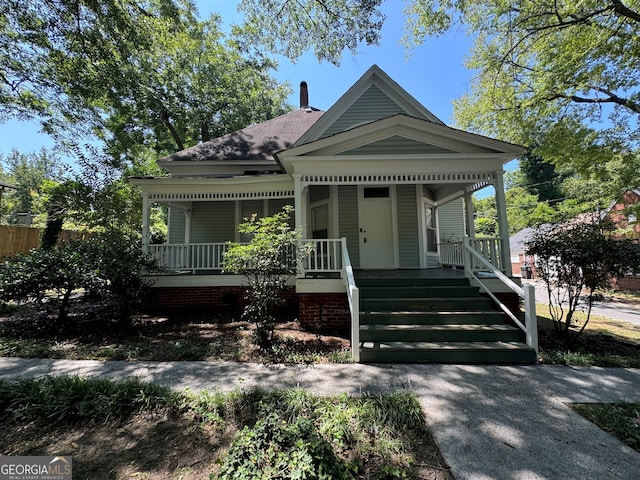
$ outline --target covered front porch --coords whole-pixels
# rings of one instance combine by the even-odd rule
[[[325,303],[325,315],[331,302],[325,299],[345,298],[348,310],[353,360],[360,361],[362,352],[369,351],[366,361],[392,361],[387,357],[371,356],[372,344],[378,348],[386,342],[367,342],[374,327],[379,331],[394,330],[394,336],[401,330],[415,338],[426,335],[432,339],[434,330],[441,336],[444,329],[456,337],[473,335],[473,331],[479,331],[480,339],[496,329],[501,336],[505,318],[520,333],[527,347],[537,355],[537,328],[534,290],[531,284],[523,288],[517,279],[509,278],[491,262],[499,263],[500,239],[482,239],[475,242],[465,237],[462,241],[440,244],[440,248],[449,252],[447,265],[441,265],[437,268],[409,269],[356,269],[351,262],[347,238],[337,239],[304,239],[304,243],[310,245],[297,277],[290,281],[301,301],[301,316],[311,303],[320,305],[320,318],[311,321],[322,321],[322,304]],[[150,251],[167,269],[155,279],[161,287],[188,287],[192,289],[215,286],[225,289],[243,286],[241,277],[223,274],[223,256],[228,244],[202,245],[149,245]],[[414,347],[410,354],[419,356],[417,361],[449,361],[452,350],[447,350],[444,357],[425,348],[426,343],[404,342],[404,349],[394,350],[390,355],[406,355],[406,344]],[[518,351],[505,353],[503,349],[515,348],[509,342],[500,340],[490,353],[499,362],[510,362],[503,355],[523,355],[529,360],[533,354]],[[373,311],[380,308],[397,310],[389,317],[396,326],[370,326]],[[466,357],[455,356],[456,361],[482,359],[486,353],[478,352],[476,343],[464,343]],[[373,288],[373,296],[390,295],[395,298],[396,307],[370,305]],[[487,304],[477,305],[467,292],[470,287],[473,297],[479,295],[490,299],[491,306]],[[484,324],[493,309],[497,309],[504,318],[489,324]],[[445,324],[462,322],[463,327],[454,328],[437,323],[443,319]],[[520,314],[520,303],[524,304],[524,319]],[[398,326],[398,321],[405,321],[404,326]],[[425,321],[427,325],[415,326]],[[447,300],[439,299],[444,294]],[[459,306],[469,304],[470,308]]]

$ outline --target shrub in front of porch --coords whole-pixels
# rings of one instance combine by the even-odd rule
[[[259,218],[255,215],[237,227],[240,233],[251,236],[251,241],[245,245],[231,244],[224,257],[224,271],[244,275],[247,285],[247,303],[243,313],[245,319],[256,324],[256,343],[262,347],[267,348],[272,346],[276,322],[277,308],[285,302],[281,293],[287,289],[289,277],[297,274],[298,266],[305,254],[306,247],[302,245],[300,233],[291,227],[290,222],[293,207],[285,206],[283,211],[269,217]]]
[[[57,309],[56,320],[61,327],[67,323],[73,294],[87,294],[104,301],[103,307],[110,306],[114,311],[109,310],[111,322],[127,323],[131,318],[132,309],[146,295],[149,285],[139,274],[143,271],[155,271],[155,263],[142,252],[139,238],[118,231],[108,231],[83,240],[66,241],[52,247],[36,249],[0,264],[0,306],[11,303],[31,303],[49,316],[49,310]]]

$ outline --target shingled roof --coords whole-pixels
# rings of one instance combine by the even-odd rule
[[[222,136],[162,158],[158,162],[201,161],[257,160],[273,160],[273,154],[277,152],[291,147],[322,115],[323,111],[310,107],[306,107],[290,112],[267,121],[256,124],[235,132]]]

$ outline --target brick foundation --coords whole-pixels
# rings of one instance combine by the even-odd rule
[[[152,289],[152,296],[147,306],[154,310],[178,312],[183,311],[210,311],[216,313],[230,314],[237,317],[248,303],[245,297],[246,287],[157,287]],[[297,299],[294,288],[289,288],[282,294],[286,303],[283,309],[286,313],[293,309],[297,310]]]
[[[299,308],[299,320],[302,327],[311,331],[333,331],[344,332],[349,331],[351,323],[349,305],[346,293],[327,294],[311,293],[305,293],[303,294],[298,294]]]
[[[244,287],[158,287],[153,289],[153,297],[147,306],[155,310],[176,312],[195,311],[209,311],[213,313],[228,314],[238,317],[247,303]],[[286,303],[284,310],[285,315],[297,316],[302,327],[312,332],[319,331],[344,332],[350,330],[350,312],[346,294],[320,294],[314,293],[296,294],[293,287],[284,292]]]

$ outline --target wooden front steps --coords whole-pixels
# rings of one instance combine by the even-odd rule
[[[490,300],[480,295],[478,289],[470,286],[467,278],[421,278],[417,276],[403,277],[401,273],[396,276],[385,275],[378,277],[367,276],[357,277],[356,282],[360,290],[360,361],[365,362],[417,363],[422,362],[449,363],[536,363],[536,352],[521,341],[522,335],[519,328],[504,324],[502,313],[492,309]]]

